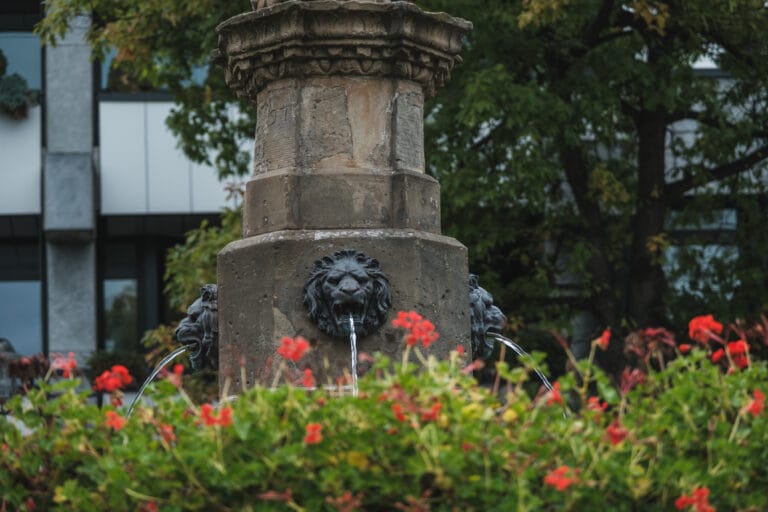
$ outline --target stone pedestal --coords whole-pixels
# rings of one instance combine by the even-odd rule
[[[441,235],[439,183],[424,173],[423,130],[423,101],[444,82],[457,59],[462,37],[472,25],[443,14],[426,13],[407,2],[323,0],[305,1],[288,0],[237,16],[219,25],[220,42],[215,56],[226,69],[228,85],[257,108],[254,173],[247,185],[243,217],[243,240],[228,245],[218,256],[220,379],[233,378],[234,389],[239,389],[240,365],[245,360],[247,384],[267,378],[279,361],[276,351],[282,336],[303,335],[314,348],[303,363],[311,365],[320,383],[332,382],[350,368],[349,340],[324,334],[310,321],[303,303],[303,289],[316,260],[342,250],[355,250],[379,261],[392,289],[391,321],[399,310],[416,310],[434,322],[443,340],[429,349],[439,354],[469,343],[468,271],[466,249],[455,240]],[[358,341],[359,352],[379,352],[397,357],[402,349],[401,334],[388,323]]]

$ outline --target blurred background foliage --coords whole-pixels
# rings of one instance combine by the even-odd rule
[[[419,0],[423,9],[445,11],[475,23],[450,83],[426,107],[427,171],[441,181],[444,231],[469,247],[470,267],[508,316],[510,332],[568,330],[578,352],[607,325],[619,333],[646,326],[665,326],[681,332],[692,315],[711,312],[721,318],[757,318],[768,302],[764,160],[768,157],[768,8],[758,0]],[[177,104],[167,122],[192,160],[215,164],[222,178],[247,174],[249,157],[241,142],[252,137],[255,113],[226,89],[221,68],[209,67],[204,81],[190,80],[194,70],[206,67],[210,52],[216,45],[215,24],[250,7],[247,1],[210,0],[175,2],[168,0],[52,0],[38,30],[45,41],[54,42],[80,12],[94,14],[89,37],[97,59],[115,48],[121,76],[171,91]],[[215,281],[215,253],[229,241],[239,237],[238,211],[226,211],[220,227],[203,225],[168,255],[167,291],[173,304],[182,309],[196,297],[201,284]],[[710,64],[708,72],[693,68],[696,61]]]

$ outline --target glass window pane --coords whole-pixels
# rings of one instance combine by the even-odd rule
[[[135,352],[139,344],[138,329],[137,291],[137,281],[133,279],[105,279],[103,283],[105,339],[105,350],[112,352]]]
[[[0,32],[0,48],[7,59],[8,65],[6,72],[9,75],[14,73],[18,74],[26,80],[29,88],[33,90],[41,90],[41,68],[42,56],[40,38],[36,35],[31,33],[19,32]]]
[[[17,353],[27,355],[42,353],[41,281],[0,281],[0,337],[6,338],[11,341]]]

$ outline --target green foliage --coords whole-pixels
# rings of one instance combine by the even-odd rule
[[[16,73],[10,75],[6,75],[7,67],[7,60],[2,51],[0,51],[0,112],[9,116],[15,119],[21,119],[26,118],[28,109],[38,103],[37,94],[29,89],[26,80]]]
[[[501,400],[468,376],[456,351],[445,362],[417,353],[424,363],[420,371],[412,364],[392,364],[382,355],[360,383],[360,396],[338,396],[335,391],[309,390],[286,385],[271,389],[258,385],[209,414],[189,401],[185,393],[167,380],[152,385],[149,396],[123,426],[107,422],[112,406],[100,410],[89,402],[75,379],[45,385],[7,403],[10,416],[0,420],[0,494],[6,506],[18,510],[31,502],[40,510],[407,510],[671,510],[677,498],[703,486],[710,490],[709,502],[718,510],[761,510],[768,507],[765,459],[768,455],[767,414],[749,406],[768,378],[763,362],[728,375],[708,361],[705,351],[694,350],[690,355],[677,358],[662,371],[649,373],[644,384],[617,392],[602,373],[585,362],[579,363],[580,380],[570,375],[560,378],[558,391],[533,400],[524,391],[526,370],[498,366],[507,383]],[[597,401],[577,411],[558,404],[560,396],[585,404],[589,387],[599,390]],[[555,471],[564,466],[571,483],[564,482]],[[319,428],[319,436],[309,435],[312,428]],[[231,425],[225,418],[231,407]]]
[[[241,209],[225,209],[221,216],[222,226],[211,226],[204,220],[200,227],[187,233],[185,242],[170,249],[167,256],[165,278],[166,283],[165,292],[172,307],[183,311],[188,306],[200,295],[200,288],[204,283],[217,283],[216,272],[216,258],[218,253],[226,244],[241,238]]]

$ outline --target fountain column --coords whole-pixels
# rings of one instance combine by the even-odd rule
[[[218,26],[219,46],[214,58],[225,67],[227,83],[257,111],[254,169],[246,188],[243,216],[243,239],[229,244],[218,256],[220,379],[232,378],[235,391],[240,388],[240,364],[245,361],[248,384],[266,377],[282,336],[303,335],[314,348],[306,359],[322,384],[349,369],[349,341],[329,336],[311,322],[303,302],[303,289],[316,261],[341,250],[355,250],[377,260],[390,283],[392,304],[389,320],[400,310],[416,310],[434,322],[442,339],[429,350],[439,356],[463,344],[469,349],[470,327],[466,248],[454,239],[441,235],[439,183],[424,173],[423,104],[445,82],[458,58],[463,36],[472,28],[469,22],[440,13],[428,13],[409,2],[329,0],[254,1],[254,10],[231,18]],[[359,351],[399,357],[402,335],[388,322],[358,340]]]

